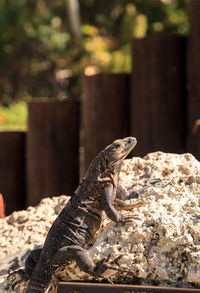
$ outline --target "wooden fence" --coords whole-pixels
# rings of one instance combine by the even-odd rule
[[[28,106],[29,110],[28,129],[27,133],[21,132],[0,132],[0,191],[4,196],[7,215],[14,210],[22,209],[27,205],[36,205],[43,196],[55,196],[61,194],[71,194],[78,184],[80,167],[79,160],[79,146],[85,149],[85,159],[81,161],[81,170],[85,169],[96,154],[105,146],[109,144],[115,139],[129,135],[136,136],[138,143],[133,154],[137,156],[142,156],[153,151],[173,152],[177,153],[190,152],[200,160],[200,59],[199,55],[200,49],[200,0],[192,0],[190,4],[190,13],[191,33],[189,37],[185,38],[175,35],[167,35],[151,36],[141,39],[133,39],[132,44],[132,55],[133,65],[131,74],[100,74],[93,76],[82,76],[82,99],[80,103],[73,100],[69,100],[61,102],[47,100],[30,102]],[[79,133],[81,133],[81,144],[79,144]]]
[[[85,167],[87,168],[94,156],[106,146],[111,143],[114,139],[127,136],[130,133],[129,128],[129,102],[130,76],[127,74],[100,74],[92,76],[84,76],[82,82],[82,101],[81,105],[82,121],[81,125],[83,132],[83,143],[85,150]]]
[[[161,150],[167,152],[174,152],[179,153],[185,151],[185,111],[186,101],[185,56],[185,44],[186,39],[175,35],[161,35],[157,36],[153,36],[142,39],[137,39],[132,41],[132,46],[133,66],[131,84],[131,104],[130,108],[131,112],[131,134],[136,136],[138,140],[138,145],[135,151],[136,155],[143,156],[150,151]]]
[[[50,101],[44,100],[42,101],[33,101],[28,104],[28,125],[29,129],[27,133],[26,152],[26,164],[27,186],[27,194],[26,201],[27,205],[34,205],[38,203],[42,196],[56,196],[62,194],[72,194],[79,182],[79,105],[75,100],[59,101]]]
[[[187,87],[188,91],[187,108],[187,115],[186,119],[187,123],[187,143],[186,150],[194,154],[200,161],[200,99],[200,54],[199,56],[200,50],[200,1],[196,0],[192,0],[190,3],[189,15],[190,17],[190,35],[188,39],[187,62]]]
[[[0,192],[4,197],[5,204],[6,214],[9,214],[15,210],[25,209],[25,192],[26,188],[25,171],[25,138],[26,134],[23,132],[0,132]]]

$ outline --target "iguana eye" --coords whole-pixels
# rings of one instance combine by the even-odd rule
[[[115,145],[115,148],[119,148],[120,146],[119,142],[118,144],[117,142]]]

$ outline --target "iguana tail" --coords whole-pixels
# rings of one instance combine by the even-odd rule
[[[54,274],[55,268],[49,263],[44,263],[41,258],[39,260],[36,265],[31,277],[30,280],[26,293],[44,293],[50,285],[52,280],[53,272]]]

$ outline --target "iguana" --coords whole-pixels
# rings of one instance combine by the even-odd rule
[[[102,277],[102,275],[109,267],[120,271],[119,267],[111,266],[112,263],[105,260],[95,265],[86,249],[85,249],[100,227],[102,220],[102,212],[104,211],[111,220],[117,223],[123,223],[133,221],[132,217],[126,217],[119,213],[117,209],[130,210],[138,205],[127,205],[122,201],[116,198],[116,190],[120,169],[123,161],[135,146],[137,142],[134,137],[127,137],[122,139],[118,139],[108,146],[94,158],[84,178],[66,205],[53,223],[49,231],[42,249],[33,250],[30,254],[25,263],[25,270],[23,273],[23,279],[30,280],[26,293],[44,293],[51,283],[53,275],[58,267],[66,265],[70,260],[76,260],[80,269],[96,277]],[[19,281],[18,279],[13,286],[14,287]]]

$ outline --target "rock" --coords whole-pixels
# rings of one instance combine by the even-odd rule
[[[149,154],[143,158],[135,158],[127,160],[123,164],[119,180],[118,193],[121,198],[128,199],[129,203],[143,202],[145,204],[130,212],[125,212],[135,217],[135,221],[122,226],[106,220],[104,230],[96,239],[94,245],[88,250],[96,263],[110,254],[112,259],[122,256],[119,260],[120,267],[130,271],[127,273],[121,273],[110,270],[105,274],[115,282],[167,286],[190,287],[200,287],[200,163],[190,154],[178,155],[158,152]],[[25,250],[35,248],[38,244],[42,245],[46,234],[52,222],[65,204],[67,197],[62,196],[51,199],[44,199],[38,207],[29,207],[26,211],[16,212],[4,219],[0,220],[0,236],[3,240],[1,245],[0,256],[9,257],[12,253],[19,254],[21,260],[24,256],[20,254],[21,247]],[[57,278],[65,280],[87,280],[92,278],[79,270],[75,263],[71,263],[68,267],[57,272]],[[13,259],[13,266],[17,266]],[[8,269],[4,265],[4,272]]]
[[[52,223],[60,212],[65,204],[69,198],[68,196],[59,196],[61,197],[46,198],[42,200],[40,204],[36,207],[30,207],[25,211],[14,212],[9,216],[3,219],[0,219],[0,240],[1,238],[0,247],[0,292],[6,292],[5,285],[6,287],[6,280],[8,272],[9,272],[23,266],[26,258],[30,251],[30,250],[42,247],[47,233]]]
[[[122,197],[130,198],[131,194],[139,194],[137,201],[143,201],[147,204],[132,212],[141,220],[137,220],[132,224],[128,224],[123,227],[113,224],[108,226],[104,231],[97,239],[90,251],[94,259],[99,259],[113,252],[117,256],[124,253],[128,258],[121,258],[121,266],[129,268],[143,284],[173,285],[183,287],[188,287],[193,286],[200,287],[200,163],[190,154],[179,155],[156,152],[148,155],[143,158],[134,158],[130,160],[126,160],[122,168],[120,177],[118,190]],[[116,273],[112,279],[118,282],[118,277]]]

